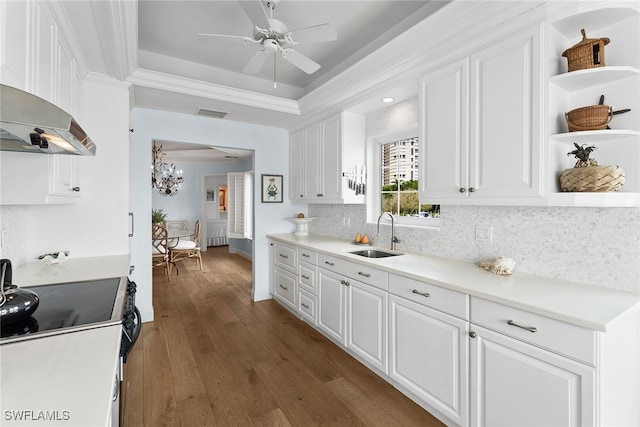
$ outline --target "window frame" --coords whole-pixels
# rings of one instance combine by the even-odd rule
[[[368,172],[367,177],[367,185],[368,189],[366,197],[367,222],[377,224],[379,216],[381,215],[381,167],[380,163],[381,153],[381,145],[412,138],[419,137],[418,127],[416,126],[366,138],[367,139],[366,162]],[[396,226],[411,228],[440,228],[441,218],[430,218],[412,217],[393,215]],[[386,216],[380,222],[384,224],[390,224],[390,220]],[[419,144],[419,150],[423,148]],[[421,184],[419,180],[419,192]]]

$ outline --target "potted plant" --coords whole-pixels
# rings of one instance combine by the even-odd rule
[[[164,222],[166,218],[167,214],[164,213],[162,209],[155,209],[157,210],[152,210],[152,223],[155,224],[159,224]]]

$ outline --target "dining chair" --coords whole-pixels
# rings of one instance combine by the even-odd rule
[[[152,267],[163,267],[170,281],[171,273],[170,252],[168,242],[168,232],[166,228],[155,223],[152,227]]]
[[[189,236],[186,238],[180,238],[178,242],[173,246],[170,247],[170,263],[174,263],[178,260],[188,258],[195,258],[201,272],[202,270],[202,262],[199,244],[200,234],[200,222],[198,219],[195,224],[194,234]]]

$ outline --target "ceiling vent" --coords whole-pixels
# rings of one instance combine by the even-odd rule
[[[196,114],[198,116],[221,119],[225,117],[227,114],[226,112],[222,112],[203,108],[199,108]]]

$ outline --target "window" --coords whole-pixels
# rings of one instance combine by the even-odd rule
[[[420,226],[431,226],[439,224],[440,205],[420,204],[418,191],[419,181],[419,138],[408,133],[404,133],[387,138],[375,140],[370,146],[376,154],[369,157],[370,161],[375,161],[375,167],[369,170],[378,170],[375,185],[379,190],[368,199],[368,220],[374,223],[382,212],[390,212],[396,219],[397,224]]]

